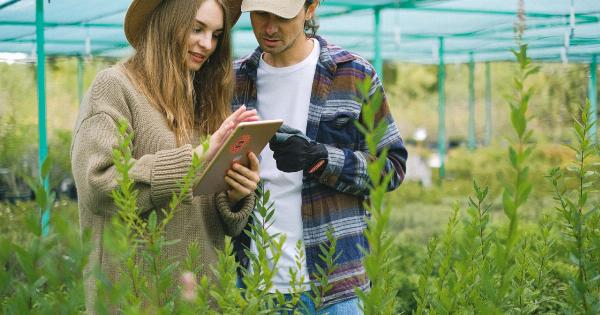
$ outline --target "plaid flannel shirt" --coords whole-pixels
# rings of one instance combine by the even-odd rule
[[[364,255],[359,248],[369,249],[364,233],[368,214],[363,204],[368,197],[370,181],[367,172],[367,163],[373,155],[368,150],[363,136],[352,121],[361,120],[361,110],[365,99],[357,89],[357,84],[367,77],[371,77],[370,97],[378,90],[383,94],[383,103],[377,118],[386,120],[389,124],[385,135],[377,147],[378,151],[385,147],[389,148],[385,171],[394,173],[387,191],[397,188],[404,179],[407,152],[389,110],[382,85],[372,65],[364,59],[341,48],[327,43],[323,38],[316,36],[321,48],[312,88],[306,132],[309,138],[325,145],[329,155],[326,167],[319,177],[305,173],[303,178],[301,207],[306,261],[310,277],[313,281],[317,263],[325,269],[325,264],[319,257],[319,244],[328,245],[326,231],[332,228],[337,241],[336,254],[340,257],[336,260],[337,268],[328,279],[333,286],[324,296],[324,305],[330,305],[356,296],[354,287],[368,291],[370,284],[362,260]],[[244,104],[249,108],[257,108],[257,71],[262,51],[259,47],[252,54],[234,63],[236,85],[232,106],[234,110]],[[236,241],[238,260],[247,268],[248,260],[242,249],[249,245],[249,237],[242,235]]]

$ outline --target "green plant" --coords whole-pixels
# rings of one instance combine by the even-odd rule
[[[554,189],[554,198],[557,204],[556,209],[562,222],[561,227],[562,235],[560,242],[567,252],[566,263],[572,266],[574,271],[567,274],[568,289],[569,312],[587,314],[597,314],[600,310],[600,259],[598,255],[600,248],[600,223],[599,204],[597,198],[590,200],[590,194],[598,193],[600,173],[598,171],[598,166],[590,163],[594,156],[598,157],[598,145],[593,143],[590,130],[594,123],[590,118],[590,107],[589,100],[581,110],[581,119],[575,119],[574,131],[577,145],[570,147],[576,155],[572,165],[564,172],[559,168],[555,168],[550,171],[549,178]],[[564,182],[568,180],[574,180],[576,184],[576,190],[567,190]]]
[[[515,87],[515,98],[509,101],[511,112],[511,121],[517,137],[516,141],[509,147],[508,158],[510,162],[512,183],[505,184],[503,188],[502,203],[507,227],[503,229],[490,225],[490,212],[491,206],[487,200],[490,188],[480,186],[477,181],[473,182],[475,197],[468,200],[467,216],[458,234],[458,221],[460,206],[456,203],[441,243],[433,240],[428,248],[428,255],[420,276],[418,293],[415,297],[417,301],[417,313],[466,313],[497,314],[508,312],[530,313],[537,309],[537,305],[532,298],[538,290],[529,279],[531,274],[532,246],[519,228],[519,210],[526,202],[533,187],[529,174],[529,163],[533,149],[531,142],[532,132],[528,128],[528,104],[533,90],[525,86],[526,79],[537,71],[527,56],[527,45],[521,45],[520,50],[514,52],[520,66],[514,81]],[[542,263],[548,259],[550,252],[547,248],[539,253],[538,258]],[[540,282],[546,279],[540,274]]]
[[[90,250],[89,242],[90,234],[84,230],[81,240],[78,229],[72,229],[72,216],[59,204],[54,202],[54,196],[44,184],[52,164],[47,159],[42,168],[41,175],[37,181],[29,180],[36,193],[36,204],[20,203],[10,208],[19,216],[12,222],[18,224],[18,238],[14,233],[1,233],[0,238],[0,308],[3,314],[75,314],[84,312],[84,303],[82,275]],[[50,226],[46,235],[42,233],[40,209],[51,209]]]
[[[539,68],[532,65],[531,60],[527,55],[527,44],[521,44],[519,51],[513,51],[520,67],[518,72],[514,79],[515,95],[513,100],[509,100],[511,121],[517,137],[516,144],[509,147],[509,159],[514,172],[512,176],[514,183],[510,186],[505,186],[502,198],[504,212],[509,221],[508,229],[506,237],[502,242],[497,244],[494,255],[497,260],[498,272],[500,276],[500,281],[493,302],[499,310],[511,286],[518,265],[512,264],[514,257],[513,249],[519,240],[518,224],[519,220],[518,209],[526,202],[533,187],[529,177],[529,167],[528,163],[533,150],[533,145],[531,144],[532,132],[528,127],[529,118],[528,114],[529,100],[533,92],[532,87],[526,87],[525,82],[529,76],[538,72]]]
[[[14,113],[7,113],[4,115],[0,115],[0,168],[7,168],[15,173],[19,176],[27,177],[31,177],[31,168],[30,159],[33,155],[34,149],[31,144],[33,141],[37,141],[37,137],[31,138],[31,131],[35,126],[19,122]]]
[[[371,184],[368,201],[364,204],[371,216],[367,223],[368,227],[365,232],[369,245],[369,249],[361,248],[365,255],[364,264],[367,274],[371,282],[371,289],[367,293],[356,288],[356,293],[361,301],[365,314],[391,314],[395,312],[395,286],[392,275],[392,268],[395,258],[390,255],[393,244],[393,239],[388,233],[387,228],[389,221],[391,208],[385,203],[387,188],[394,174],[390,172],[384,175],[385,164],[389,148],[383,148],[379,153],[377,147],[383,137],[388,126],[387,122],[383,119],[377,120],[376,116],[379,112],[383,103],[383,95],[378,89],[371,97],[367,97],[367,102],[362,109],[362,123],[355,124],[359,130],[364,136],[368,149],[375,157],[367,166],[367,170]],[[371,80],[368,78],[357,85],[359,93],[364,96],[370,96]]]
[[[71,169],[70,148],[72,133],[70,130],[55,130],[49,140],[49,156],[53,162],[49,177],[49,184],[52,190],[60,187],[61,181],[71,176]]]
[[[179,204],[185,199],[191,188],[193,180],[201,166],[201,158],[194,154],[191,167],[179,184],[179,193],[173,195],[167,209],[161,209],[161,220],[158,220],[157,211],[152,211],[146,220],[140,216],[137,206],[137,192],[134,188],[134,183],[128,174],[133,165],[131,147],[133,134],[127,132],[128,124],[122,120],[119,124],[120,141],[118,148],[113,150],[114,162],[119,178],[117,179],[118,187],[112,194],[113,199],[119,210],[116,216],[112,217],[111,228],[106,230],[104,235],[108,250],[119,266],[123,266],[117,279],[110,279],[97,268],[96,273],[99,296],[96,307],[98,313],[106,313],[119,306],[122,313],[136,314],[149,312],[156,313],[171,313],[175,310],[179,295],[176,289],[178,284],[173,279],[180,262],[162,257],[161,252],[165,247],[175,244],[179,240],[167,240],[164,232],[166,226],[172,219]],[[149,269],[148,273],[141,272],[143,266]],[[205,149],[208,142],[204,141]]]
[[[599,312],[600,278],[600,216],[599,211],[600,147],[592,142],[589,105],[580,108],[574,123],[575,136],[571,146],[575,156],[573,163],[565,167],[565,159],[573,155],[555,145],[530,145],[540,138],[530,132],[537,127],[529,118],[539,100],[532,100],[531,81],[546,82],[547,78],[530,77],[535,71],[523,46],[516,54],[519,63],[512,89],[516,92],[508,113],[517,136],[506,155],[497,146],[470,153],[458,148],[447,165],[452,178],[444,185],[427,189],[408,182],[399,191],[384,195],[381,189],[387,183],[380,171],[381,155],[369,165],[373,188],[368,206],[372,216],[367,233],[371,247],[365,263],[373,283],[372,291],[359,295],[366,313],[469,314],[594,314]],[[129,136],[121,128],[123,142],[115,153],[120,175],[120,190],[115,192],[115,201],[122,210],[105,241],[111,245],[113,257],[121,262],[124,276],[115,281],[98,272],[87,276],[96,277],[102,298],[98,300],[97,312],[108,313],[116,304],[123,314],[273,314],[282,311],[297,314],[305,309],[298,293],[308,291],[318,311],[322,307],[321,298],[329,289],[328,276],[336,267],[336,241],[331,230],[328,245],[320,248],[323,262],[309,288],[305,288],[307,282],[292,271],[290,284],[296,293],[286,297],[279,292],[272,293],[272,279],[280,253],[283,237],[266,233],[275,210],[268,191],[260,193],[250,235],[258,248],[257,255],[248,250],[254,268],[242,272],[245,289],[237,288],[236,264],[230,240],[225,240],[225,248],[218,252],[218,262],[207,270],[200,270],[198,244],[189,244],[187,258],[179,263],[159,255],[160,249],[171,245],[162,232],[181,195],[175,196],[168,208],[141,217],[136,210],[136,192],[127,171],[130,166]],[[50,150],[54,166],[43,165],[41,178],[30,182],[38,197],[35,203],[0,204],[0,314],[75,314],[85,312],[82,274],[90,249],[89,232],[75,229],[76,207],[71,203],[59,201],[41,184],[46,178],[55,183],[68,166],[63,153]],[[33,145],[27,135],[27,123],[2,115],[0,134],[0,161],[19,162]],[[374,120],[364,128],[371,145],[376,142],[380,127],[369,113],[374,107],[366,107],[364,121]],[[52,209],[49,233],[42,237],[39,209]],[[552,197],[540,179],[548,165],[560,165],[548,174]],[[305,259],[302,243],[297,243],[296,263],[299,270]],[[469,193],[473,195],[463,203],[453,202]],[[214,273],[216,282],[203,275],[206,271]],[[150,268],[150,274],[141,274],[141,265]],[[449,217],[444,227],[436,217]],[[420,241],[433,234],[427,245]],[[555,79],[552,86],[561,86]],[[68,138],[66,132],[58,138]]]
[[[281,294],[270,294],[273,288],[272,280],[277,270],[276,266],[281,256],[283,244],[285,240],[285,235],[270,235],[267,230],[273,223],[272,219],[275,212],[274,204],[270,199],[270,192],[263,189],[263,183],[259,187],[257,203],[255,210],[251,216],[252,220],[251,229],[244,231],[250,238],[254,242],[257,253],[253,253],[249,248],[245,248],[245,254],[249,257],[251,268],[242,270],[242,281],[244,285],[243,295],[246,300],[244,307],[247,312],[251,313],[275,308],[278,300],[280,308],[285,300]]]
[[[339,257],[335,255],[337,241],[334,235],[334,231],[331,227],[326,233],[328,240],[328,245],[319,244],[319,248],[320,252],[319,257],[324,264],[324,266],[316,265],[317,273],[313,276],[316,281],[311,283],[311,298],[315,306],[315,311],[318,312],[322,309],[323,303],[323,299],[326,293],[332,289],[332,286],[329,282],[329,277],[334,273],[337,268],[336,263]]]

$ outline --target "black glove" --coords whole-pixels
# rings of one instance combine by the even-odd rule
[[[282,141],[278,141],[278,137],[273,137],[269,143],[270,148],[274,153],[273,157],[276,161],[277,168],[284,172],[296,172],[301,170],[305,170],[310,173],[319,175],[326,165],[328,154],[325,145],[314,142],[310,142],[303,137],[297,135],[293,135]]]

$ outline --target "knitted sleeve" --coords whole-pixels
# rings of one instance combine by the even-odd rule
[[[223,222],[225,223],[226,230],[226,234],[230,236],[236,236],[240,234],[248,222],[248,219],[254,208],[256,200],[256,194],[251,194],[238,202],[236,209],[230,207],[229,201],[226,192],[215,194],[216,206]]]
[[[135,141],[135,130],[131,130],[131,118],[128,112],[127,98],[115,79],[99,78],[94,83],[82,106],[81,110],[85,113],[75,128],[71,153],[73,174],[77,187],[80,204],[98,215],[107,213],[111,215],[117,211],[110,193],[117,188],[117,171],[113,161],[113,149],[117,147],[119,142],[118,122],[122,120],[129,124],[129,132],[133,132]],[[190,144],[174,149],[159,151],[154,154],[145,155],[138,159],[133,159],[129,175],[135,183],[135,188],[138,192],[137,205],[139,214],[152,209],[165,207],[173,194],[179,192],[178,182],[182,179],[191,165],[193,148]],[[191,199],[191,194],[187,197]]]

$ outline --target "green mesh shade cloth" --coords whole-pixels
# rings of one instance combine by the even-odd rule
[[[439,37],[444,37],[444,58],[447,63],[467,62],[471,51],[475,61],[513,60],[509,51],[514,45],[514,26],[517,21],[518,0],[395,0],[348,0],[342,1],[324,0],[318,11],[321,25],[320,33],[332,41],[370,59],[376,59],[377,51],[382,59],[437,64]],[[118,57],[127,55],[130,51],[122,30],[123,17],[130,1],[124,0],[54,0],[44,1],[45,31],[45,49],[47,55],[88,55]],[[590,62],[591,56],[600,53],[600,0],[524,0],[526,30],[524,39],[530,46],[530,54],[534,59],[550,61]],[[30,55],[34,52],[36,35],[35,24],[36,0],[0,0],[0,52],[18,52]],[[257,45],[251,31],[248,13],[244,14],[235,28],[235,54],[239,56],[247,54]]]

